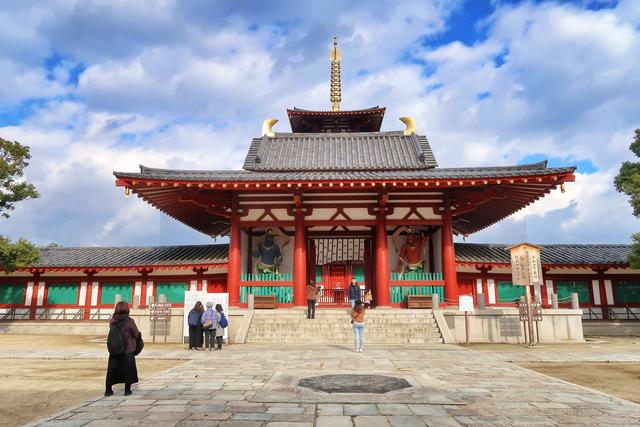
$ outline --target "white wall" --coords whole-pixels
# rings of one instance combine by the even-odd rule
[[[517,309],[493,309],[477,310],[469,315],[469,324],[468,328],[469,342],[500,343],[525,343],[523,322],[519,318]],[[581,315],[581,310],[559,309],[560,310],[543,309],[543,321],[537,323],[541,343],[584,342]],[[466,332],[465,317],[463,312],[451,310],[443,310],[442,312],[449,328],[457,343],[462,343],[466,342]]]

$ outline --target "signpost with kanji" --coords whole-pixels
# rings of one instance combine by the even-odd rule
[[[164,333],[164,342],[166,343],[169,332],[169,327],[171,319],[171,303],[153,303],[149,305],[150,313],[150,321],[152,324],[152,342],[155,342],[156,334],[159,333]],[[161,328],[161,331],[157,330]]]
[[[536,318],[535,321],[541,320],[541,311],[540,307],[533,308],[531,300],[531,287],[540,285],[543,280],[540,252],[540,247],[527,243],[523,243],[509,248],[511,255],[512,281],[513,285],[525,286],[525,304],[520,306],[520,310],[521,318],[526,317],[529,332],[528,337],[530,346],[535,345],[533,334],[533,328],[534,314]]]

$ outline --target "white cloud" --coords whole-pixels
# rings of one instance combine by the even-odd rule
[[[252,136],[258,135],[263,118],[275,116],[282,119],[276,130],[287,130],[285,107],[328,108],[328,47],[332,34],[339,34],[343,57],[343,104],[346,109],[382,105],[388,106],[384,129],[400,129],[399,116],[414,115],[420,131],[426,133],[442,167],[512,164],[533,154],[589,162],[599,169],[595,174],[578,171],[576,183],[567,185],[567,193],[554,192],[522,213],[472,237],[484,240],[508,240],[512,232],[526,222],[530,231],[553,241],[625,241],[636,225],[624,197],[614,192],[611,180],[621,161],[630,158],[628,146],[640,112],[636,94],[640,91],[640,15],[629,0],[612,9],[595,11],[553,3],[502,5],[481,25],[487,37],[469,46],[456,42],[434,48],[422,43],[445,29],[456,3],[402,1],[393,5],[334,2],[306,4],[279,1],[268,6],[236,1],[233,11],[222,5],[216,9],[208,2],[177,3],[165,0],[153,3],[61,1],[40,5],[19,5],[20,25],[8,22],[15,10],[0,11],[0,35],[9,35],[17,48],[1,45],[0,77],[10,83],[0,88],[0,109],[36,96],[56,99],[34,108],[34,113],[18,126],[0,128],[0,136],[30,144],[34,157],[27,173],[41,191],[42,199],[21,203],[7,224],[10,236],[25,235],[43,244],[54,240],[64,244],[136,244],[199,241],[204,238],[137,199],[124,199],[114,184],[112,170],[137,170],[138,165],[191,169],[239,169]],[[48,74],[41,65],[55,51],[68,57]],[[70,71],[80,61],[86,67],[76,87],[67,84]],[[399,59],[408,56],[428,62],[427,68]],[[550,221],[559,235],[550,234]],[[326,10],[342,10],[337,16]],[[610,220],[615,226],[603,227]]]

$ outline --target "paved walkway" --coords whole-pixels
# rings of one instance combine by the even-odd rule
[[[350,346],[289,346],[240,345],[228,347],[221,352],[187,354],[194,359],[136,386],[132,397],[116,396],[91,400],[39,423],[46,426],[124,426],[128,425],[181,426],[224,426],[316,427],[368,426],[533,425],[574,424],[579,425],[640,425],[640,405],[542,375],[503,361],[486,351],[474,351],[451,345],[436,345],[419,347],[367,348],[363,354],[354,353]],[[383,394],[330,394],[297,386],[299,379],[320,375],[349,373],[386,375],[405,379],[412,387]]]

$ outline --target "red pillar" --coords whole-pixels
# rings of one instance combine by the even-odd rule
[[[30,306],[30,320],[35,320],[36,316],[37,304],[37,298],[39,287],[40,276],[40,272],[36,271],[37,272],[33,272],[33,283],[32,296]]]
[[[376,282],[375,295],[377,307],[390,307],[390,302],[389,275],[390,274],[386,226],[386,208],[380,205],[376,220]]]
[[[445,194],[444,203],[444,210],[442,214],[442,234],[441,238],[442,246],[442,255],[443,271],[445,286],[444,291],[446,304],[458,305],[458,289],[454,246],[453,239],[453,234],[451,216],[450,203],[448,198],[448,194]]]
[[[148,276],[150,272],[148,269],[139,269],[138,272],[141,276],[141,284],[142,282],[141,288],[140,301],[139,305],[142,309],[143,308],[148,306],[147,288]]]
[[[228,264],[227,290],[229,297],[229,305],[235,307],[239,306],[240,286],[241,260],[241,238],[240,219],[237,207],[237,201],[234,200],[233,207],[231,214],[231,225],[229,249]]]
[[[295,239],[294,246],[293,285],[294,289],[293,302],[295,306],[306,306],[306,291],[307,269],[306,233],[304,223],[304,214],[299,206],[295,212]]]
[[[85,298],[84,307],[84,319],[89,321],[90,317],[91,304],[92,292],[92,287],[95,271],[84,271],[87,277]]]
[[[594,270],[597,274],[598,286],[598,290],[600,295],[602,316],[603,320],[609,320],[608,303],[606,293],[605,283],[604,282],[606,269],[597,269],[599,270]]]

